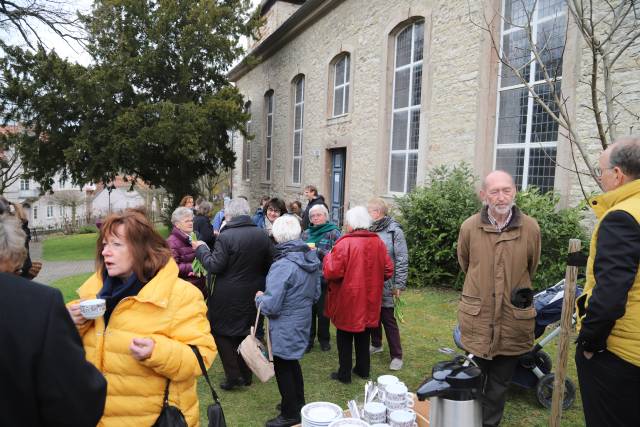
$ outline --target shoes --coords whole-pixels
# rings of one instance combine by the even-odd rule
[[[291,427],[301,423],[301,417],[293,418],[286,418],[282,415],[278,415],[278,416],[266,422],[265,427]]]
[[[382,346],[378,347],[376,347],[372,345],[370,345],[369,348],[370,355],[371,355],[383,352],[383,348]]]
[[[227,391],[232,390],[239,387],[246,386],[250,386],[252,382],[251,379],[247,380],[243,378],[237,378],[239,379],[231,380],[227,379],[219,384],[220,388]]]
[[[353,373],[363,379],[369,379],[369,374],[365,375],[362,375],[358,370],[357,372],[356,368],[353,368],[352,371]]]
[[[326,352],[331,350],[331,346],[330,343],[326,342],[328,343],[320,343],[320,347],[323,352]]]
[[[349,384],[351,383],[351,379],[350,378],[346,380],[340,378],[338,372],[334,372],[330,374],[330,378],[333,380],[335,380],[339,381],[344,384]]]
[[[398,358],[393,358],[389,366],[389,369],[395,371],[401,370],[403,366],[403,360]]]

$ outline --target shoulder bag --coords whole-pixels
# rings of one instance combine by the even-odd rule
[[[201,355],[197,347],[193,345],[189,345],[194,352],[203,375],[212,393],[213,403],[207,407],[207,414],[209,422],[208,427],[227,427],[226,421],[224,415],[218,396],[211,383],[205,366]]]
[[[166,388],[165,386],[163,405],[160,414],[158,418],[152,427],[188,427],[188,425],[181,410],[177,407],[170,405],[168,400],[170,380],[167,378]]]
[[[265,335],[267,346],[266,350],[261,341],[257,339],[255,335],[260,314],[260,305],[257,311],[256,321],[253,327],[252,325],[250,335],[245,338],[238,347],[238,351],[241,355],[247,365],[255,375],[259,378],[261,382],[266,382],[275,375],[268,324],[265,328]]]

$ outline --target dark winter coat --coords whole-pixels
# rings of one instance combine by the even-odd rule
[[[264,294],[256,298],[256,306],[262,304],[260,311],[269,318],[269,331],[274,355],[286,360],[297,360],[301,359],[308,345],[311,323],[312,305],[320,298],[321,263],[316,255],[316,251],[312,251],[302,240],[295,240],[276,245],[277,257],[270,269],[266,281],[266,290]]]
[[[85,360],[85,353],[78,333],[65,307],[59,291],[10,274],[0,273],[0,425],[32,427],[61,425],[83,427],[96,425],[102,416],[105,403],[107,383],[98,370],[90,363]]]
[[[387,252],[387,248],[380,238],[373,232],[362,230],[357,230],[343,236],[338,240],[330,253],[323,258],[323,273],[329,284],[325,309],[325,316],[329,317],[337,329],[349,332],[361,332],[368,328],[378,327],[380,317],[384,281],[392,277],[394,269],[392,261]]]
[[[212,225],[209,218],[203,215],[195,215],[193,228],[200,240],[204,241],[210,248],[214,248],[215,238]]]
[[[172,255],[178,266],[179,270],[179,277],[191,283],[203,292],[203,295],[206,294],[205,289],[206,277],[201,277],[189,276],[189,273],[192,273],[192,263],[195,258],[195,251],[192,247],[188,237],[175,226],[167,239],[168,246],[171,249]]]
[[[307,205],[303,213],[302,218],[302,230],[305,230],[311,225],[309,216],[309,212],[311,208],[315,205],[321,204],[328,208],[322,195],[318,195],[318,196],[310,201]]]
[[[212,293],[208,300],[209,317],[213,334],[225,336],[247,336],[255,320],[256,308],[254,301],[256,292],[265,289],[265,279],[273,260],[274,248],[270,240],[263,231],[256,227],[249,216],[238,216],[227,222],[218,236],[212,252],[203,244],[196,249],[196,257],[201,261],[208,272],[215,275]]]

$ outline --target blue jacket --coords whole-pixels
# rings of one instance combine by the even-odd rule
[[[220,231],[221,225],[225,218],[224,209],[218,211],[214,217],[212,221],[212,224],[214,231]]]
[[[256,298],[256,307],[262,303],[261,311],[269,318],[269,329],[272,345],[272,350],[274,355],[286,360],[297,360],[301,359],[308,345],[311,323],[312,305],[320,298],[321,263],[318,258],[315,251],[310,250],[307,244],[300,240],[295,240],[276,245],[276,261],[272,264],[266,279],[266,290],[264,294]]]
[[[265,216],[264,212],[262,208],[258,208],[252,218],[252,220],[257,227],[264,229]]]

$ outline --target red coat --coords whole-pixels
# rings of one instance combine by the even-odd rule
[[[329,254],[324,257],[323,264],[323,274],[328,283],[327,297],[325,304],[325,316],[329,317],[337,329],[349,332],[361,332],[368,328],[377,327],[379,323],[384,281],[392,277],[394,267],[393,262],[389,256],[385,245],[376,233],[362,230],[358,230],[343,236],[338,240]]]

